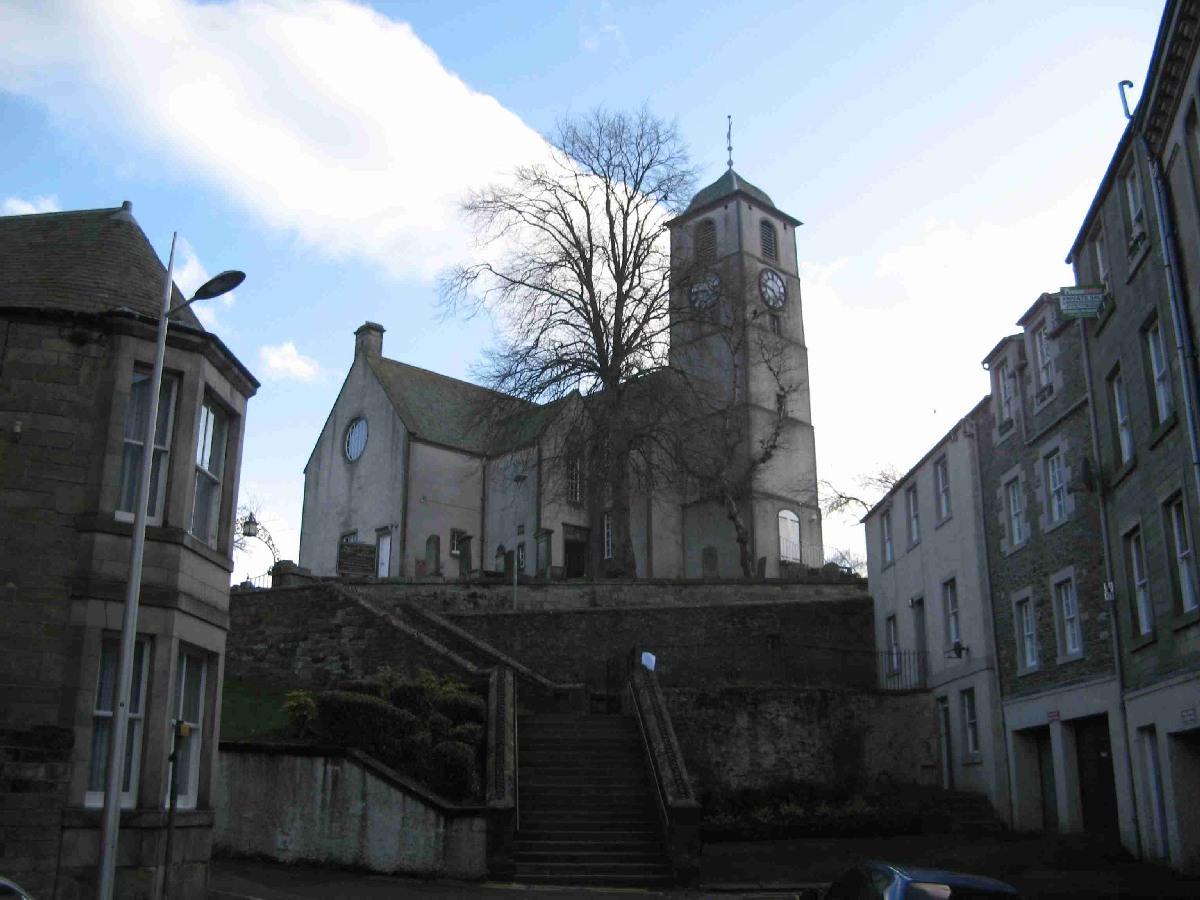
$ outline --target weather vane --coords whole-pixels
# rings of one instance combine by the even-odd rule
[[[728,166],[731,170],[733,165],[732,154],[732,115],[727,116],[728,123],[727,130],[727,134]]]

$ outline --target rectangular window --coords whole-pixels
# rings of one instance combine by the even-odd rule
[[[1136,166],[1132,165],[1123,178],[1128,208],[1128,217],[1129,235],[1131,242],[1145,231],[1145,223],[1143,199],[1139,175]]]
[[[776,313],[769,313],[768,315],[769,329],[771,334],[780,334],[780,316]]]
[[[390,571],[391,537],[391,530],[379,530],[376,534],[376,545],[377,553],[376,578],[388,578]]]
[[[613,558],[613,541],[612,518],[611,512],[605,512],[603,518],[603,555],[604,559],[609,559]]]
[[[1103,229],[1099,229],[1093,239],[1093,248],[1095,259],[1097,278],[1097,282],[1103,285],[1107,285],[1109,278],[1109,274],[1104,245],[1104,233]]]
[[[118,676],[119,637],[103,637],[102,642],[92,720],[92,744],[85,807],[100,807],[104,804],[113,715]],[[146,694],[148,643],[146,639],[138,638],[135,644],[123,775],[121,785],[121,808],[131,808],[136,805],[144,714],[144,699]]]
[[[1049,519],[1053,524],[1060,521],[1066,516],[1066,496],[1061,455],[1059,451],[1055,450],[1045,458],[1046,477],[1047,481]]]
[[[1016,602],[1016,608],[1018,631],[1021,645],[1020,649],[1025,669],[1035,669],[1038,665],[1038,651],[1034,612],[1031,599],[1025,598]]]
[[[1052,348],[1048,323],[1043,323],[1038,326],[1034,336],[1035,349],[1037,364],[1037,374],[1039,393],[1039,398],[1053,391],[1052,378]]]
[[[524,542],[520,542],[517,546],[516,559],[516,567],[519,572],[525,572],[526,550],[526,546]]]
[[[1133,436],[1129,416],[1129,407],[1121,373],[1117,371],[1110,379],[1110,394],[1112,401],[1113,424],[1117,442],[1120,463],[1124,464],[1132,460],[1134,452]]]
[[[899,673],[901,669],[901,657],[898,636],[898,629],[896,615],[891,615],[886,618],[886,642],[889,668],[888,672],[893,675]]]
[[[885,566],[891,564],[894,560],[894,552],[890,508],[881,515],[881,528],[883,559]]]
[[[778,418],[783,418],[787,416],[787,398],[785,393],[776,393],[776,410]]]
[[[228,429],[227,418],[224,412],[206,399],[201,408],[196,454],[195,489],[194,506],[190,529],[191,534],[210,546],[215,546],[220,518],[221,492]]]
[[[1155,421],[1160,423],[1166,420],[1173,408],[1167,353],[1159,323],[1155,322],[1145,333],[1147,356],[1151,376],[1153,381]]]
[[[1013,548],[1023,544],[1026,538],[1026,534],[1022,492],[1019,478],[1014,478],[1006,484],[1005,489],[1006,501],[1007,501],[1011,543]]]
[[[459,545],[459,541],[466,533],[463,529],[450,529],[449,551],[449,555],[453,557],[459,557],[461,552]]]
[[[1082,652],[1082,643],[1081,630],[1076,597],[1075,586],[1071,578],[1054,584],[1055,602],[1061,625],[1062,633],[1062,646],[1064,655],[1075,655]]]
[[[1126,549],[1126,557],[1134,602],[1134,612],[1136,616],[1136,626],[1140,635],[1150,634],[1153,628],[1153,614],[1143,542],[1139,529],[1134,529],[1125,537]]]
[[[945,611],[947,626],[947,642],[951,646],[961,642],[961,633],[956,585],[956,580],[952,578],[944,582],[942,586],[943,607]]]
[[[179,738],[177,743],[178,755],[174,766],[178,767],[176,786],[177,806],[182,809],[194,809],[197,804],[201,754],[203,745],[204,703],[206,672],[206,659],[197,652],[186,651],[181,647],[176,668],[175,699],[173,710],[175,721],[184,723],[188,728],[189,733]],[[168,770],[168,792],[171,774]]]
[[[936,509],[939,522],[948,519],[951,514],[951,508],[950,487],[948,473],[948,463],[945,455],[934,462],[934,480]]]
[[[567,483],[566,496],[568,501],[576,503],[581,502],[582,492],[582,462],[579,455],[573,455],[567,463]]]
[[[996,370],[996,376],[997,392],[1000,399],[1000,429],[1002,433],[1006,430],[1006,423],[1011,423],[1013,419],[1013,384],[1009,369],[1008,362],[1000,364]]]
[[[906,508],[907,532],[908,543],[910,547],[918,543],[920,539],[920,532],[917,487],[915,483],[905,490]]]
[[[1170,537],[1170,550],[1175,562],[1174,571],[1175,586],[1181,612],[1189,612],[1196,609],[1199,602],[1194,565],[1194,559],[1182,497],[1180,494],[1168,502],[1164,510],[1167,523],[1167,532]]]
[[[973,687],[961,691],[961,700],[963,717],[964,745],[967,753],[973,754],[978,753],[980,748],[975,697]]]
[[[118,518],[133,520],[138,486],[143,457],[143,449],[149,415],[151,372],[134,371],[126,410],[124,443],[117,508]],[[147,508],[148,523],[161,524],[172,429],[176,381],[164,377],[161,387],[154,437],[153,459]]]

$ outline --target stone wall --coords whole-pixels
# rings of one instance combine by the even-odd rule
[[[935,711],[926,693],[893,694],[837,689],[782,687],[734,687],[703,689],[677,687],[663,691],[692,779],[705,790],[759,789],[796,781],[851,784],[856,778],[886,775],[902,782],[931,782],[937,778],[938,746]]]

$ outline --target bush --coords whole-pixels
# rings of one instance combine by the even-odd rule
[[[428,720],[428,728],[434,743],[437,744],[448,739],[453,725],[450,719],[437,711],[430,713]]]
[[[456,725],[472,723],[482,725],[486,724],[487,714],[486,703],[482,697],[472,694],[443,696],[436,703],[437,710],[448,718]]]
[[[402,682],[389,687],[384,697],[391,704],[399,709],[406,710],[422,718],[427,717],[433,708],[432,700],[425,688],[416,682]]]
[[[380,682],[364,680],[349,680],[338,683],[334,689],[341,692],[365,694],[378,697],[382,696]]]
[[[482,745],[485,737],[485,730],[483,725],[476,723],[465,723],[452,728],[449,736],[451,740],[456,741],[475,747]]]
[[[317,715],[318,709],[317,702],[312,692],[301,690],[288,693],[282,706],[282,710],[293,730],[301,734],[306,732]]]
[[[381,698],[350,692],[328,691],[317,695],[317,722],[321,732],[342,744],[364,752],[389,767],[402,769],[405,761],[404,736],[415,728],[415,718],[396,709]]]
[[[454,800],[463,800],[476,795],[479,791],[479,780],[476,765],[476,751],[466,744],[456,741],[444,741],[433,747],[433,780],[435,789],[448,798]]]

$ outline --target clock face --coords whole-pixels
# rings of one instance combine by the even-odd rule
[[[716,300],[719,294],[720,284],[719,277],[715,273],[711,273],[690,286],[688,294],[690,304],[693,308],[702,309],[710,307]]]
[[[765,304],[773,309],[779,309],[783,307],[786,301],[786,286],[781,276],[772,269],[764,268],[761,272],[759,278],[759,286],[760,294]]]

